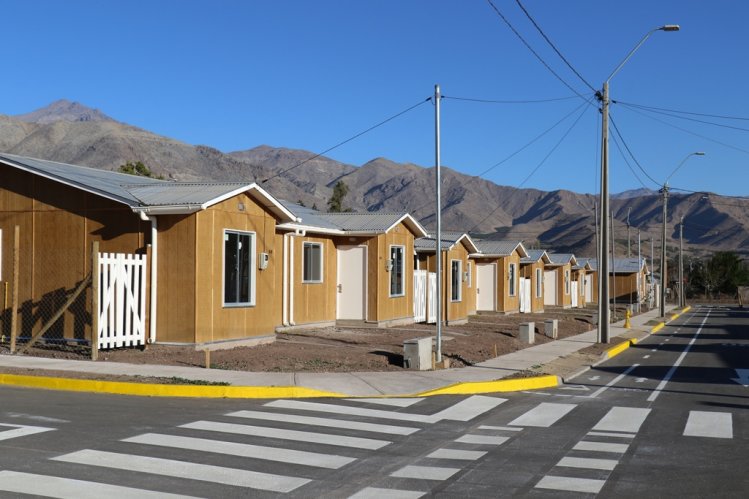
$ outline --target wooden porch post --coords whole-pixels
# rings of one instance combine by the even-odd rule
[[[99,241],[92,242],[92,264],[91,268],[92,290],[92,308],[91,312],[92,316],[91,333],[91,360],[95,362],[98,358],[99,340],[99,283],[100,279],[99,264]]]
[[[11,308],[11,330],[10,334],[11,338],[10,349],[10,353],[15,353],[16,349],[18,321],[18,286],[20,270],[19,265],[20,239],[20,228],[17,224],[14,228],[13,262],[13,276]]]

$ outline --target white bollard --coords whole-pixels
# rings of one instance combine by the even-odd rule
[[[520,329],[519,336],[520,340],[526,343],[531,344],[535,342],[535,322],[528,322],[526,323],[520,323]]]
[[[545,321],[545,336],[554,339],[558,338],[558,319],[550,319]]]

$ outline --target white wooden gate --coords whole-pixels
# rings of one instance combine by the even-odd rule
[[[571,282],[571,306],[575,308],[579,307],[579,301],[578,280],[577,282],[576,280]]]
[[[520,282],[519,288],[520,296],[520,313],[531,313],[531,280],[527,278],[520,278],[519,282]]]
[[[427,294],[426,290],[427,284],[427,277],[428,271],[424,270],[414,270],[413,280],[414,278],[413,288],[414,292],[413,301],[414,322],[425,322],[427,313]]]
[[[146,255],[137,255],[114,253],[99,253],[99,261],[100,291],[99,295],[98,326],[99,348],[109,348],[141,345],[145,344],[146,262]]]
[[[436,273],[429,272],[428,274],[426,291],[427,289],[427,323],[432,323],[436,324],[437,320],[436,309],[436,304],[437,286]]]

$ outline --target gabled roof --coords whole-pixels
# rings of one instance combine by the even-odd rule
[[[550,264],[551,260],[545,250],[527,250],[528,256],[521,259],[521,264],[531,264],[536,262],[541,261],[545,264]]]
[[[467,233],[462,233],[455,231],[442,231],[440,248],[444,251],[450,250],[462,241],[468,246],[469,254],[477,253],[479,251],[474,242]],[[436,252],[437,240],[436,233],[430,233],[425,237],[416,239],[414,243],[414,248],[416,252]]]
[[[10,166],[126,205],[134,211],[152,215],[169,214],[188,214],[203,210],[238,194],[245,192],[259,204],[272,212],[282,221],[296,220],[293,214],[262,188],[254,183],[227,182],[223,183],[187,183],[167,181],[51,161],[37,159],[2,153],[0,157],[0,161]]]
[[[636,273],[643,270],[647,266],[647,262],[646,258],[640,258],[640,262],[638,266],[638,258],[614,258],[613,263],[609,260],[609,273],[620,273],[624,274],[629,273]],[[584,262],[590,266],[591,270],[598,271],[598,266],[597,259],[593,258],[585,258],[578,260],[578,263]]]
[[[578,264],[574,254],[560,253],[547,253],[551,261],[550,265],[555,266],[561,266],[567,264],[574,265]]]
[[[479,250],[479,253],[471,256],[486,257],[495,257],[510,256],[516,249],[522,258],[528,257],[528,253],[521,241],[493,240],[475,240],[475,243]]]
[[[321,233],[354,235],[359,234],[363,235],[387,233],[399,224],[404,223],[419,238],[427,235],[426,231],[417,220],[407,213],[387,213],[373,212],[357,213],[353,212],[339,213],[325,213],[293,203],[282,202],[294,215],[298,217],[298,221],[277,226],[281,229],[303,229],[313,232]]]

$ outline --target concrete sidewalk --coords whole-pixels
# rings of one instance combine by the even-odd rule
[[[462,383],[470,383],[458,393],[471,393],[471,383],[494,382],[522,371],[527,371],[578,351],[596,343],[597,329],[586,333],[534,346],[495,358],[470,367],[429,371],[334,373],[273,373],[234,371],[175,366],[148,365],[74,360],[63,360],[12,355],[0,355],[0,374],[3,367],[62,371],[100,375],[116,375],[171,378],[176,377],[188,380],[227,383],[234,387],[271,387],[304,388],[340,396],[365,397],[417,395]],[[611,325],[610,336],[614,337],[633,332],[640,338],[649,334],[653,328],[648,323],[658,319],[658,310],[653,310],[631,318],[631,329],[625,329],[623,321]],[[0,375],[0,383],[17,384],[8,382],[10,375]],[[64,384],[57,382],[53,387],[65,389]],[[153,395],[164,395],[164,389],[159,389]],[[491,387],[483,386],[480,391],[491,391]],[[148,391],[141,388],[139,394],[149,395]],[[666,314],[667,319],[671,317],[672,312]],[[36,382],[33,386],[44,386]],[[221,388],[203,386],[202,388]],[[580,369],[587,367],[580,364]],[[103,389],[91,391],[108,391]]]

